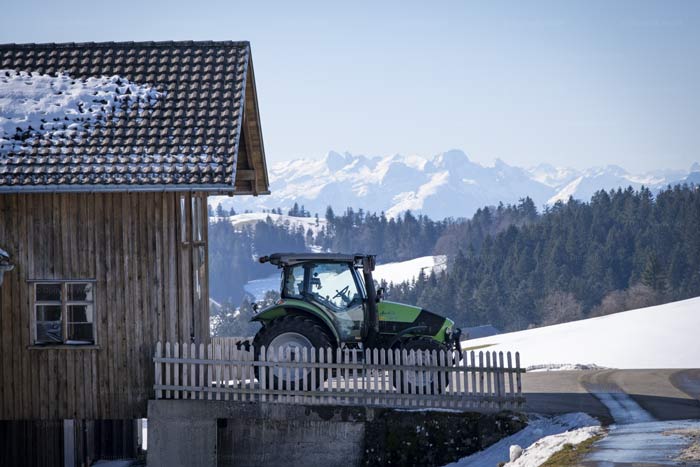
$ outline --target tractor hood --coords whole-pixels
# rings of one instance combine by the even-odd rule
[[[419,307],[388,301],[381,301],[378,305],[378,312],[380,333],[387,333],[398,334],[408,331],[409,334],[417,334],[433,336],[437,340],[441,342],[445,342],[446,330],[454,328],[454,322],[447,318]]]

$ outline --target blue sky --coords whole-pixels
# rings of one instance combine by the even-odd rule
[[[487,164],[498,158],[515,165],[533,165],[541,162],[578,167],[617,164],[635,172],[663,167],[686,168],[700,157],[700,1],[674,1],[426,2],[288,2],[130,1],[115,2],[26,0],[5,2],[0,19],[0,43],[129,40],[249,40],[252,46],[267,156],[270,162],[303,156],[321,156],[331,149],[379,156],[394,153],[431,155],[452,148],[462,148],[472,159]]]

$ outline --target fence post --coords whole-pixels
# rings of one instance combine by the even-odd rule
[[[215,377],[215,382],[212,386],[216,387],[216,393],[212,396],[217,400],[221,400],[221,391],[220,393],[221,385],[221,365],[217,362],[213,367],[213,377]],[[221,348],[220,344],[212,344],[213,350],[213,359],[217,360],[221,360]]]
[[[452,405],[453,407],[457,407],[460,405],[460,401],[462,394],[462,387],[463,377],[461,356],[462,356],[461,352],[451,351],[451,364],[457,367],[457,371],[452,373],[454,380],[454,388],[452,382],[450,385],[450,395],[456,394],[459,399],[456,399]]]
[[[373,402],[374,404],[378,404],[380,400],[379,371],[377,367],[379,361],[378,354],[378,349],[374,348],[372,351],[372,356],[371,363],[372,365],[371,376],[374,395]]]
[[[174,399],[179,399],[180,393],[179,386],[179,382],[180,364],[177,360],[179,360],[179,344],[177,341],[173,346],[173,358],[177,361],[173,365],[173,375],[174,381],[173,385],[175,386],[174,394]]]
[[[491,352],[487,351],[485,354],[486,358],[486,378],[487,388],[486,395],[492,400],[486,404],[488,407],[493,405],[492,401],[493,395],[493,378],[494,372],[491,363]]]
[[[342,358],[341,351],[340,347],[337,347],[335,354],[336,376],[336,382],[337,390],[342,391],[343,385],[347,386],[347,379],[342,368],[339,366],[342,365]],[[347,402],[347,397],[342,397],[338,396],[336,399],[336,403]]]
[[[156,345],[156,349],[155,356],[156,357],[154,378],[156,386],[162,386],[161,369],[162,364],[159,360],[162,356],[161,343],[159,340]],[[162,390],[157,388],[156,393],[156,399],[162,399]]]
[[[197,385],[196,380],[196,364],[192,363],[190,366],[190,386],[193,388],[190,392],[190,399],[196,399],[196,394],[194,389]],[[189,354],[191,359],[196,359],[196,346],[193,342],[190,345],[190,350]]]
[[[334,381],[332,368],[329,365],[328,374],[328,382],[329,380],[328,386],[329,392],[333,392],[334,390],[333,385],[334,387]],[[333,358],[332,349],[329,347],[325,349],[326,353],[326,360],[327,364],[332,364],[333,360]]]
[[[361,375],[358,374],[361,372],[356,369],[358,368],[353,368],[352,373],[352,384],[353,390],[356,394],[355,395],[355,403],[359,405],[362,401],[360,395],[360,385],[359,387]],[[352,361],[353,365],[357,365],[357,349],[352,349]]]
[[[242,352],[244,356],[243,360],[249,362],[245,365],[247,376],[246,381],[247,393],[247,397],[249,401],[256,399],[254,393],[255,384],[254,359],[255,359],[254,350]]]
[[[171,383],[170,373],[171,369],[171,365],[168,361],[165,364],[165,385],[169,386]],[[165,348],[165,358],[171,358],[170,343],[166,341]],[[171,390],[166,390],[166,399],[170,399],[172,395]]]
[[[484,354],[481,350],[478,355],[479,365],[479,370],[478,368],[479,376],[479,396],[483,398],[483,397],[487,395],[485,385],[485,378],[487,371],[484,365]],[[482,398],[479,402],[479,407],[485,403]]]
[[[446,359],[446,354],[444,349],[439,351],[439,366],[445,369],[442,371],[438,371],[436,375],[440,377],[440,388],[441,392],[436,393],[436,395],[443,394],[448,395],[448,387],[451,383],[448,375],[449,375],[447,368],[448,359]],[[443,406],[450,406],[450,401],[446,400],[440,399]]]
[[[182,343],[182,356],[183,360],[182,369],[182,388],[183,386],[182,396],[183,400],[188,398],[188,392],[186,388],[188,387],[188,369],[189,363],[185,362],[189,359],[188,351],[189,345],[186,343]]]
[[[314,392],[318,389],[317,384],[317,373],[320,379],[320,373],[317,369],[316,365],[316,361],[317,349],[312,347],[310,351],[311,369],[312,367],[311,376],[311,387]],[[314,404],[318,401],[317,396],[312,395],[311,400],[312,404]]]
[[[309,373],[305,370],[307,370],[308,356],[308,348],[303,346],[301,360],[304,364],[301,369],[301,377],[302,391],[305,392],[308,390],[308,381]],[[301,401],[305,401],[306,397],[302,397]]]
[[[386,371],[387,353],[387,349],[381,349],[379,352],[381,369],[380,372],[380,390],[382,394],[382,401],[385,406],[388,402],[388,398],[389,388],[390,383],[387,380],[387,376],[388,372]]]
[[[393,395],[396,390],[395,385],[397,381],[395,377],[394,364],[394,357],[396,350],[388,349],[387,361],[388,369],[387,375],[388,379],[388,388],[387,392]],[[395,403],[396,401],[395,397],[390,397],[387,401],[390,405]]]
[[[261,394],[261,399],[263,402],[267,401],[267,367],[266,365],[268,352],[267,348],[263,345],[260,349],[259,361],[261,364],[258,368],[259,382]]]
[[[470,371],[471,379],[471,388],[469,392],[470,396],[474,396],[477,394],[476,375],[475,371],[476,367],[476,363],[475,352],[471,350],[470,355],[470,359],[471,367]]]
[[[319,391],[324,393],[325,377],[325,369],[323,365],[325,361],[325,350],[322,348],[318,348],[318,361],[320,370],[319,373]],[[326,395],[319,395],[319,403],[323,404],[326,400]]]
[[[515,395],[513,377],[512,356],[509,350],[507,353],[507,361],[508,375],[509,383],[508,398],[510,402],[509,405],[511,408],[515,408],[515,401],[513,396]]]
[[[230,376],[229,369],[230,365],[224,362],[222,370],[222,387],[225,391],[222,396],[223,400],[228,400],[230,395],[228,390],[230,382]],[[231,343],[229,340],[225,340],[219,344],[222,346],[221,359],[226,361],[230,361],[230,349]]]
[[[516,351],[515,356],[516,367],[517,373],[516,372],[517,390],[517,395],[520,399],[522,392],[521,378],[521,374],[520,357],[519,352]]]

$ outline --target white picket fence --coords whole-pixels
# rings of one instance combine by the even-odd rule
[[[260,354],[256,360],[252,352],[237,348],[231,341],[206,345],[158,343],[155,356],[155,399],[223,400],[336,405],[358,405],[406,408],[448,408],[487,411],[519,408],[523,402],[519,353],[487,352],[441,352],[374,349],[369,350],[333,349],[303,349],[296,353],[289,349],[260,349]]]

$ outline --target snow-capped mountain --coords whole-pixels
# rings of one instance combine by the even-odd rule
[[[530,196],[538,207],[573,198],[586,200],[597,190],[631,186],[635,189],[645,185],[654,191],[668,184],[697,181],[700,177],[700,164],[695,164],[687,171],[665,170],[642,174],[632,174],[617,166],[609,166],[581,171],[544,164],[529,168],[515,167],[498,159],[492,167],[473,162],[462,150],[450,150],[430,158],[398,155],[382,157],[371,157],[331,151],[323,159],[299,159],[276,163],[270,169],[271,195],[245,198],[213,197],[209,202],[214,206],[220,203],[227,209],[259,211],[279,207],[287,210],[296,202],[312,213],[318,213],[322,218],[328,205],[339,211],[352,207],[394,216],[407,210],[426,214],[435,219],[447,217],[469,217],[479,208],[500,203],[516,203],[525,196]]]

